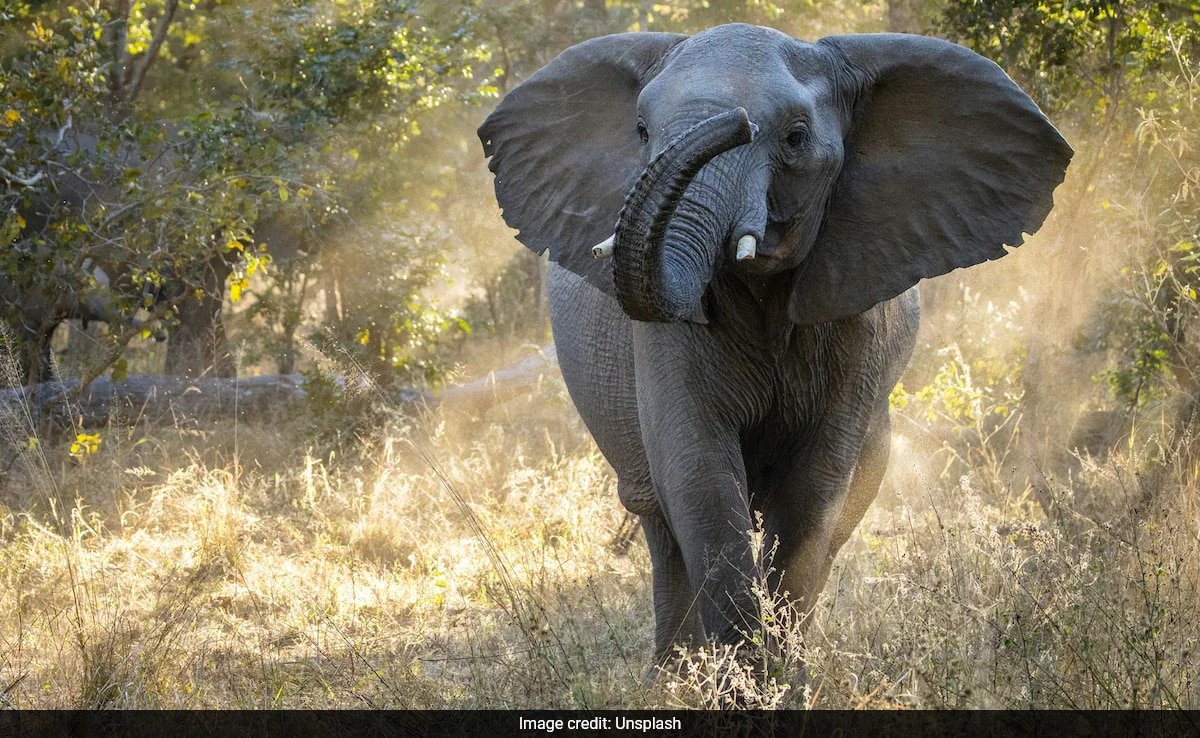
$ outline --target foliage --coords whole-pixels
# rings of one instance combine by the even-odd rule
[[[0,162],[5,181],[0,200],[14,248],[4,250],[2,274],[20,289],[26,305],[34,294],[47,304],[41,317],[47,325],[76,312],[81,294],[103,297],[111,304],[101,318],[125,324],[111,334],[116,344],[107,361],[118,358],[123,345],[143,332],[133,319],[145,309],[148,321],[171,323],[175,310],[199,292],[222,288],[205,279],[208,258],[251,229],[268,180],[263,177],[278,149],[263,126],[243,109],[205,108],[186,118],[153,121],[131,114],[157,47],[142,43],[133,17],[117,18],[103,5],[56,3],[25,28],[3,27],[7,35],[23,31],[28,42],[3,61],[0,84],[11,107],[4,113],[12,136]],[[111,31],[117,25],[134,30],[120,50]],[[124,67],[114,64],[113,56],[124,57]],[[22,315],[5,317],[20,326]],[[113,279],[111,291],[102,282]]]
[[[1109,121],[1121,111],[1155,99],[1158,73],[1173,66],[1173,44],[1192,36],[1200,12],[1180,3],[1156,0],[1056,0],[1048,2],[949,0],[935,27],[953,39],[995,60],[1041,104],[1057,116],[1075,114]]]
[[[443,274],[444,237],[432,232],[406,232],[387,231],[374,234],[374,240],[350,239],[339,250],[338,257],[352,264],[375,264],[372,268],[357,270],[336,270],[332,276],[337,282],[337,317],[328,319],[310,338],[312,343],[335,362],[347,362],[371,376],[402,380],[421,379],[434,382],[442,379],[447,368],[439,359],[439,350],[445,344],[470,334],[471,328],[465,320],[452,312],[441,309],[431,300],[418,297]],[[337,268],[325,265],[326,272]]]
[[[1030,3],[957,1],[948,3],[937,28],[995,60],[1029,90],[1060,126],[1075,131],[1076,148],[1085,147],[1084,155],[1076,157],[1068,192],[1067,214],[1060,215],[1060,241],[1073,241],[1051,278],[1061,283],[1057,295],[1088,294],[1092,282],[1104,283],[1106,292],[1075,347],[1084,352],[1105,352],[1113,364],[1100,370],[1118,401],[1133,408],[1162,397],[1163,384],[1171,384],[1195,396],[1200,387],[1194,331],[1190,329],[1196,283],[1192,245],[1198,241],[1195,198],[1200,175],[1197,91],[1200,9],[1177,3],[1152,0]],[[1097,259],[1087,240],[1074,237],[1088,225],[1106,243],[1121,244],[1116,260]],[[1066,297],[1051,297],[1041,308],[1051,312],[1067,310]]]
[[[419,183],[420,171],[394,164],[419,131],[418,116],[449,101],[469,101],[488,85],[474,81],[475,67],[486,55],[471,33],[472,6],[381,0],[234,4],[169,2],[50,3],[40,9],[24,3],[2,19],[6,39],[23,32],[29,40],[4,58],[0,79],[7,103],[0,116],[9,143],[0,159],[5,186],[0,192],[0,234],[17,248],[4,251],[3,271],[23,290],[48,295],[47,322],[71,312],[71,300],[99,289],[90,264],[121,281],[113,294],[117,317],[128,329],[111,332],[118,344],[107,360],[117,360],[124,343],[144,333],[145,320],[171,322],[181,304],[223,289],[229,302],[238,303],[265,259],[256,232],[267,218],[302,224],[289,234],[305,243],[267,243],[284,258],[312,261],[319,248],[353,224],[356,235],[370,242],[376,236],[360,225],[383,207],[392,218],[406,218],[405,202],[395,196]],[[223,255],[229,263],[229,284],[212,283],[212,257]],[[418,247],[398,255],[393,247],[364,261],[401,257],[409,263],[426,256]],[[423,299],[408,293],[405,303]]]
[[[542,274],[545,268],[542,258],[522,248],[497,274],[482,286],[482,294],[469,300],[464,307],[464,318],[470,325],[487,332],[490,336],[541,344],[546,340],[547,320]]]
[[[100,434],[90,434],[81,432],[76,434],[75,439],[72,443],[68,452],[71,457],[80,460],[99,452],[102,441]]]
[[[980,292],[964,287],[954,306],[956,310],[938,318],[935,335],[928,336],[905,379],[916,390],[909,392],[902,383],[894,389],[889,399],[897,431],[930,442],[923,450],[932,458],[945,459],[939,474],[943,479],[954,479],[973,470],[986,469],[998,479],[1019,449],[1017,444],[1026,408],[1023,370],[1028,356],[1021,329],[1029,298],[1025,292],[1018,299],[999,304],[985,298]]]
[[[1200,398],[1200,346],[1197,331],[1200,308],[1197,304],[1200,274],[1200,160],[1200,62],[1176,46],[1177,74],[1163,84],[1160,104],[1139,109],[1141,120],[1137,130],[1141,190],[1134,199],[1120,205],[1135,229],[1128,257],[1130,264],[1122,271],[1117,293],[1127,327],[1115,340],[1126,360],[1107,374],[1116,394],[1124,401],[1135,406],[1167,382],[1194,399]]]

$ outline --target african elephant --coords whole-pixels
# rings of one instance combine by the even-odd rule
[[[752,584],[760,578],[803,610],[810,608],[828,577],[831,563],[878,491],[889,453],[888,396],[908,362],[920,316],[917,281],[1002,256],[1044,221],[1073,151],[1035,104],[991,61],[946,40],[899,34],[843,35],[806,43],[767,28],[734,23],[695,34],[629,33],[596,38],[568,49],[508,94],[479,130],[505,220],[534,252],[550,251],[549,299],[558,357],[572,400],[617,476],[620,501],[640,517],[652,560],[657,659],[667,658],[677,643],[740,642],[760,621]],[[760,513],[767,545],[777,542],[772,568],[764,573],[749,533]]]

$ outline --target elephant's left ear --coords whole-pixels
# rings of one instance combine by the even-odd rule
[[[994,63],[963,47],[943,40],[899,34],[867,34],[830,37],[817,42],[831,52],[852,109],[842,171],[832,194],[827,218],[808,258],[798,268],[789,308],[792,319],[805,325],[857,314],[906,290],[920,280],[1000,257],[1040,227],[1053,205],[1052,191],[1062,182],[1073,150],[1030,98]]]

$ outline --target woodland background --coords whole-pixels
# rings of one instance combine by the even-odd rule
[[[20,707],[555,707],[702,706],[732,690],[750,705],[837,707],[1200,707],[1200,298],[1200,8],[1191,0],[898,0],[472,1],[364,0],[0,0],[0,387],[57,377],[109,383],[170,375],[197,389],[210,379],[291,375],[289,402],[252,402],[200,418],[140,411],[87,415],[71,391],[31,406],[24,391],[0,392],[0,705]],[[434,402],[462,382],[536,354],[549,340],[542,261],[521,249],[499,217],[475,129],[501,96],[568,45],[599,34],[632,30],[693,31],[727,21],[762,23],[809,40],[836,33],[894,30],[944,36],[995,60],[1041,105],[1077,151],[1046,226],[1006,259],[924,283],[925,323],[911,368],[892,396],[896,432],[886,488],[839,560],[804,642],[810,680],[803,690],[789,684],[803,636],[767,592],[768,627],[790,648],[766,681],[716,679],[729,653],[702,651],[680,677],[644,685],[652,632],[648,559],[635,522],[619,509],[612,475],[582,427],[551,364],[531,391],[459,405]],[[105,319],[60,319],[101,300]]]

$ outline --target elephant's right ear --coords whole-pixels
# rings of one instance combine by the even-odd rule
[[[644,148],[636,128],[637,100],[642,87],[657,73],[664,55],[687,36],[662,33],[626,33],[596,38],[569,48],[509,93],[477,131],[495,177],[495,192],[507,224],[519,230],[518,239],[537,254],[550,249],[550,258],[611,294],[611,265],[594,260],[590,248],[612,235],[625,195],[645,165]]]

